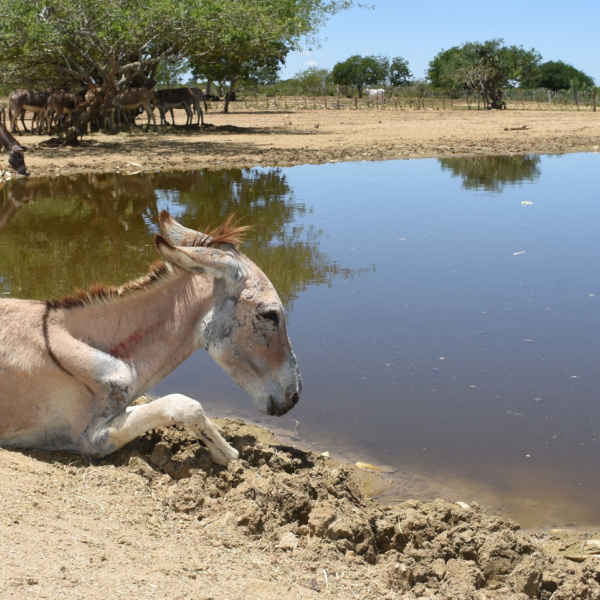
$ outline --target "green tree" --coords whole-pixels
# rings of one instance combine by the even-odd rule
[[[30,0],[24,1],[0,0],[0,48],[2,52],[2,82],[17,87],[99,87],[108,94],[133,84],[153,87],[157,70],[164,61],[189,59],[194,66],[203,61],[222,59],[232,63],[229,67],[234,72],[236,65],[246,70],[249,64],[262,68],[270,61],[282,61],[290,50],[299,48],[303,41],[312,37],[330,16],[355,4],[355,0],[202,0],[146,0],[142,2],[131,0]]]
[[[311,66],[295,74],[294,79],[297,82],[300,89],[305,95],[315,95],[322,94],[325,86],[331,81],[331,73],[328,69]]]
[[[428,78],[434,86],[449,89],[465,89],[482,97],[488,108],[504,108],[503,95],[504,89],[514,86],[532,75],[538,66],[542,56],[534,49],[526,50],[521,46],[505,46],[503,39],[495,39],[484,42],[471,42],[442,51],[429,63]]]
[[[242,80],[255,85],[274,82],[278,69],[290,51],[300,49],[300,41],[313,35],[329,16],[354,5],[354,0],[264,0],[257,2],[250,0],[220,0],[224,7],[215,18],[219,20],[211,33],[220,41],[207,52],[199,51],[191,59],[194,76],[227,85],[229,92],[233,92],[236,84]],[[223,111],[228,113],[229,97],[227,93]]]
[[[392,59],[389,67],[388,80],[391,87],[394,88],[406,86],[412,83],[412,74],[408,66],[408,61],[401,57],[397,57]]]
[[[530,77],[522,81],[522,87],[531,88],[546,88],[554,91],[568,89],[584,89],[594,87],[595,83],[593,78],[572,66],[561,61],[547,61],[539,66],[538,70]]]
[[[389,70],[389,60],[384,57],[372,56],[362,57],[358,55],[354,55],[344,61],[336,63],[333,68],[332,73],[332,78],[334,83],[345,87],[356,87],[359,97],[362,97],[364,90],[366,86],[384,85],[387,79]]]

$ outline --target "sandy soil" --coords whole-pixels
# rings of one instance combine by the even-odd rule
[[[141,126],[132,133],[88,135],[78,147],[65,147],[44,136],[24,135],[18,139],[28,146],[26,163],[32,176],[39,176],[88,171],[149,170],[169,170],[211,168],[241,168],[259,165],[274,166],[359,160],[382,160],[470,155],[583,152],[597,151],[600,146],[600,112],[582,111],[482,111],[328,110],[250,112],[235,110],[229,115],[212,111],[206,115],[206,128],[161,127],[144,134]],[[185,122],[180,113],[176,122]]]
[[[213,466],[204,447],[189,433],[173,429],[155,431],[94,466],[73,455],[0,449],[0,598],[103,599],[109,598],[222,600],[273,599],[448,599],[547,600],[600,599],[600,543],[591,532],[555,531],[522,532],[516,523],[485,514],[476,504],[412,501],[385,507],[365,498],[360,491],[385,485],[385,476],[367,469],[356,469],[282,443],[265,430],[236,421],[222,421],[225,434],[241,452],[241,459],[226,469]],[[157,131],[88,136],[78,147],[66,148],[45,137],[25,136],[27,166],[33,176],[95,171],[120,171],[240,167],[477,154],[538,153],[597,151],[600,144],[600,113],[582,112],[326,111],[208,114],[206,129],[161,128]]]

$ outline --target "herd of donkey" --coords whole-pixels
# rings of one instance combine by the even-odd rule
[[[182,108],[186,113],[186,126],[193,125],[194,111],[197,116],[197,126],[205,125],[201,105],[207,110],[207,103],[205,93],[197,88],[183,87],[153,91],[140,87],[134,87],[112,94],[105,94],[95,87],[75,93],[66,90],[44,91],[19,89],[10,93],[8,99],[8,116],[10,123],[10,132],[6,128],[6,111],[0,104],[0,145],[8,154],[9,165],[19,174],[26,174],[23,153],[27,149],[18,143],[12,134],[20,134],[18,119],[26,133],[25,116],[26,111],[32,112],[31,127],[32,131],[36,127],[38,133],[51,133],[53,129],[65,130],[68,124],[68,117],[75,113],[80,115],[85,113],[89,116],[94,115],[94,119],[102,119],[102,129],[109,129],[122,122],[131,124],[139,112],[146,112],[148,130],[151,121],[156,128],[154,107],[158,108],[162,125],[168,125],[167,114],[170,110],[173,126],[175,123],[173,109]],[[85,119],[85,127],[90,119]]]

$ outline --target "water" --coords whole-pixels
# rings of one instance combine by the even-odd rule
[[[596,182],[598,154],[544,157],[500,157],[343,164],[272,169],[121,176],[99,175],[6,184],[0,194],[0,295],[39,298],[54,297],[95,281],[117,284],[140,275],[157,256],[152,241],[159,210],[167,208],[188,227],[212,223],[234,210],[254,227],[243,249],[268,273],[287,306],[290,334],[304,378],[303,399],[293,412],[277,421],[254,414],[249,399],[200,351],[158,385],[153,394],[180,392],[200,399],[209,414],[233,414],[285,429],[301,444],[346,457],[391,466],[395,483],[384,498],[435,497],[479,502],[531,526],[599,525],[597,461],[600,452],[599,351],[600,297],[597,231],[600,215]]]

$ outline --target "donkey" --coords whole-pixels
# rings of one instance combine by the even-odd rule
[[[166,118],[166,112],[170,109],[173,125],[175,124],[173,108],[184,108],[186,115],[186,126],[191,125],[193,118],[193,107],[195,100],[190,90],[185,87],[172,89],[158,90],[154,92],[155,101],[160,114],[161,125],[169,124]]]
[[[155,129],[156,129],[156,119],[151,104],[155,102],[153,92],[145,88],[128,88],[118,93],[112,100],[112,104],[115,109],[119,111],[121,116],[125,116],[128,121],[127,112],[137,110],[140,106],[147,114],[147,125],[146,130],[148,132],[151,118]]]
[[[67,115],[71,115],[73,111],[77,110],[85,98],[85,92],[75,93],[65,90],[58,90],[50,93],[46,104],[45,116],[47,131],[50,134],[53,120],[56,120],[57,125],[64,125],[64,121]]]
[[[19,144],[14,137],[5,127],[3,123],[0,123],[0,145],[8,154],[8,161],[10,166],[20,175],[26,175],[27,171],[24,158],[23,153],[27,148]]]
[[[201,89],[193,87],[189,89],[194,99],[194,103],[193,105],[195,110],[198,115],[198,126],[204,125],[204,121],[203,112],[201,107],[201,103],[204,103],[205,112],[208,112],[208,109],[206,97]]]
[[[45,110],[49,94],[50,93],[46,91],[28,90],[19,89],[10,93],[8,98],[9,110],[9,117],[11,124],[11,129],[13,133],[19,133],[17,120],[20,116],[25,133],[28,131],[24,120],[26,110],[32,111],[34,114],[32,118],[31,127],[33,131],[33,124],[36,116],[38,120],[38,133],[42,133],[42,117]]]
[[[238,247],[245,228],[234,225],[230,219],[207,235],[184,227],[163,210],[159,218],[162,233],[155,236],[155,245],[165,261],[153,265],[146,276],[117,288],[97,286],[57,300],[41,302],[16,299],[0,299],[0,445],[76,452],[88,458],[102,458],[149,430],[166,425],[180,425],[191,429],[206,445],[215,464],[226,465],[238,457],[238,451],[228,444],[205,414],[199,402],[180,394],[170,394],[143,405],[129,406],[201,346],[252,397],[256,408],[265,414],[281,416],[299,401],[302,382],[287,333],[282,303],[268,278]]]

